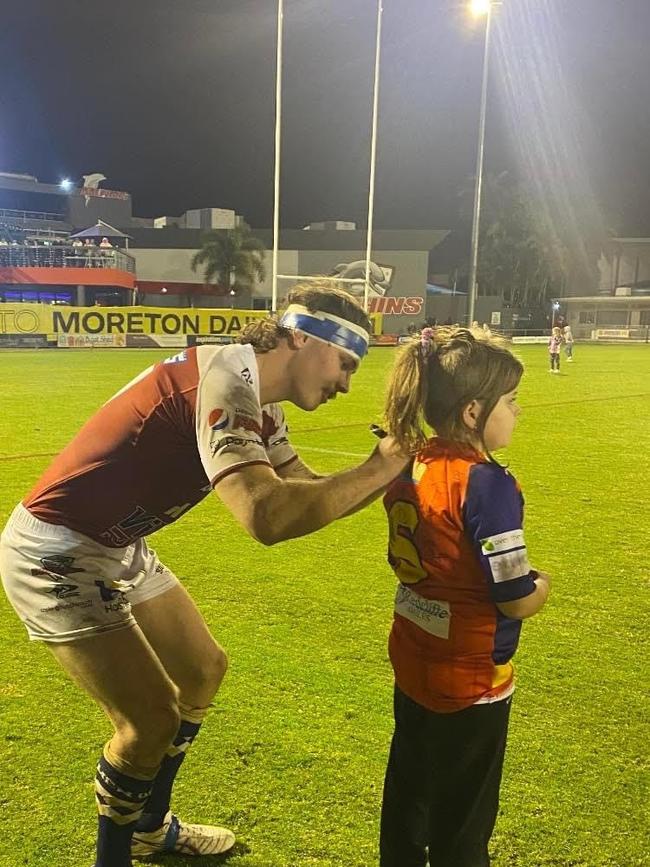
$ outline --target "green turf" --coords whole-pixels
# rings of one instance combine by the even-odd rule
[[[527,346],[518,350],[528,369],[520,391],[524,411],[507,458],[527,497],[527,540],[533,563],[554,575],[553,598],[544,612],[524,625],[500,813],[492,846],[495,867],[632,867],[649,863],[648,794],[644,765],[648,750],[647,668],[650,422],[650,346],[576,346],[574,364],[563,363],[562,376],[548,375],[545,347]],[[377,830],[382,778],[391,729],[391,673],[385,650],[395,581],[385,561],[385,519],[380,503],[311,537],[265,549],[244,536],[215,498],[209,498],[181,521],[156,535],[155,547],[191,591],[213,631],[230,653],[231,667],[214,710],[175,788],[179,813],[198,821],[218,820],[232,825],[241,843],[228,863],[236,867],[369,867],[377,863]],[[94,763],[110,730],[101,713],[65,679],[41,644],[29,642],[5,599],[0,602],[0,867],[89,867],[93,860],[94,810],[92,786]],[[95,407],[163,351],[0,352],[2,411],[0,415],[0,522]],[[377,418],[393,350],[374,349],[353,382],[352,393],[310,415],[288,408],[294,442],[309,463],[325,473],[349,465],[373,446],[366,423]],[[188,866],[192,859],[178,858],[167,863]]]

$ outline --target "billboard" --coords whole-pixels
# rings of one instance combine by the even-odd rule
[[[28,335],[47,334],[56,342],[61,335],[129,335],[182,336],[186,337],[216,335],[224,338],[237,337],[248,323],[265,319],[268,315],[266,311],[209,308],[205,309],[134,307],[72,307],[41,304],[5,304],[0,306],[0,335]],[[371,316],[374,333],[381,333],[381,316]]]

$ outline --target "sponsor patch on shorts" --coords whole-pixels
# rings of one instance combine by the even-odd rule
[[[522,529],[516,529],[481,539],[482,553],[486,556],[499,553],[517,548],[525,547],[524,535]]]
[[[400,584],[397,590],[395,601],[395,612],[409,620],[430,634],[447,640],[449,636],[449,627],[451,615],[449,602],[427,599],[414,592],[404,585]]]
[[[492,574],[493,580],[498,583],[516,579],[528,575],[531,570],[531,566],[528,560],[526,548],[521,548],[516,550],[493,556],[488,559]]]

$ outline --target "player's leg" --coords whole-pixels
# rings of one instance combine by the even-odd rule
[[[112,722],[115,730],[99,761],[95,783],[96,798],[98,810],[97,867],[130,867],[131,837],[151,791],[155,777],[163,757],[177,730],[180,719],[177,690],[136,624],[129,627],[65,643],[48,643],[49,648],[70,677],[102,707]]]
[[[8,597],[32,639],[44,641],[67,672],[106,711],[116,730],[99,762],[96,783],[99,824],[97,864],[101,867],[126,867],[131,863],[129,851],[131,833],[151,790],[160,763],[179,725],[178,691],[132,617],[128,595],[138,589],[145,577],[139,563],[130,569],[134,549],[108,549],[64,526],[47,525],[18,505],[0,538],[0,573]]]
[[[455,713],[435,715],[428,742],[435,757],[435,771],[437,782],[430,815],[429,838],[429,867],[489,867],[488,845],[496,821],[511,699],[507,699],[489,704],[479,704]]]
[[[133,854],[148,854],[159,849],[161,838],[167,837],[166,847],[174,851],[214,854],[226,851],[234,844],[234,835],[226,829],[213,826],[199,826],[176,822],[170,811],[171,792],[176,776],[187,753],[197,735],[213,698],[226,672],[227,662],[225,653],[211,635],[201,615],[187,592],[179,583],[161,594],[133,606],[133,614],[167,673],[179,691],[180,726],[164,758],[134,841]]]
[[[384,785],[380,827],[380,867],[424,867],[427,863],[427,838],[429,803],[429,795],[426,765],[424,761],[426,745],[426,710],[415,703],[395,687],[394,702],[395,730],[392,741]]]

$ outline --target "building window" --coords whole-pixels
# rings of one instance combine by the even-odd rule
[[[595,311],[579,311],[579,324],[595,324]]]
[[[0,291],[0,302],[9,303],[40,303],[62,305],[72,305],[72,292],[68,290],[57,291],[53,290],[15,289],[5,289]]]
[[[598,326],[614,327],[622,327],[624,328],[628,326],[628,317],[629,315],[627,310],[615,310],[605,308],[598,310],[597,321]]]
[[[645,326],[650,326],[650,309],[645,309],[640,311],[640,325]]]

